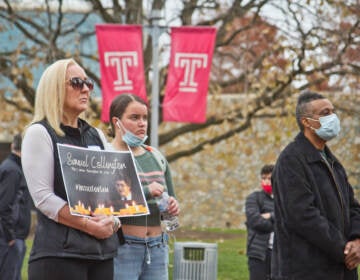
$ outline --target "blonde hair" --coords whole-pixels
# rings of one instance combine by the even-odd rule
[[[60,127],[63,111],[65,93],[66,71],[70,65],[79,65],[72,58],[59,60],[50,65],[43,73],[40,79],[36,92],[34,111],[34,116],[31,124],[46,119],[49,124],[59,136],[63,136],[64,133]]]

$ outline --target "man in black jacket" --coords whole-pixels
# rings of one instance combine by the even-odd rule
[[[30,207],[30,197],[22,170],[21,163],[21,145],[22,139],[20,133],[14,136],[11,146],[11,154],[0,164],[0,279],[13,280],[21,279],[21,269],[26,250],[25,240],[29,233],[31,220]]]
[[[248,236],[247,239],[247,251],[250,280],[266,280],[270,279],[271,257],[271,252],[273,244],[274,218],[274,206],[271,182],[271,177],[274,166],[272,165],[264,165],[261,170],[260,174],[261,178],[261,184],[262,190],[253,192],[247,197],[245,207],[247,221],[246,222]]]
[[[353,189],[349,183],[344,168],[325,143],[340,133],[340,122],[330,101],[319,94],[311,92],[305,92],[299,95],[296,111],[296,118],[300,131],[294,140],[283,150],[278,159],[272,177],[276,220],[275,221],[275,236],[272,259],[272,277],[276,280],[337,280],[358,279],[356,267],[360,262],[360,205],[354,197]]]

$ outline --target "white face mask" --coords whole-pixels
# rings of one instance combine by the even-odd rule
[[[332,139],[338,135],[341,129],[340,125],[340,121],[336,114],[334,113],[329,115],[320,117],[319,120],[311,119],[313,118],[307,118],[315,121],[319,121],[321,126],[317,129],[314,129],[315,133],[322,139],[326,141],[328,141]]]
[[[146,134],[143,138],[141,138],[129,131],[122,125],[120,120],[117,120],[116,124],[120,130],[121,129],[125,131],[125,132],[122,137],[122,140],[131,147],[137,147],[143,145],[148,137]]]

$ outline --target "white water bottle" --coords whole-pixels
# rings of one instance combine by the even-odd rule
[[[160,211],[161,215],[161,219],[166,229],[166,231],[172,231],[178,228],[179,226],[178,216],[171,215],[168,211],[167,208],[168,208],[168,204],[169,196],[167,192],[163,192],[162,196],[159,197],[156,201]]]

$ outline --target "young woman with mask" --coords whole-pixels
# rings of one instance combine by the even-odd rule
[[[168,279],[168,255],[167,234],[162,230],[161,223],[160,212],[155,200],[161,197],[164,191],[170,194],[168,212],[173,215],[179,215],[179,206],[175,196],[170,170],[166,161],[166,165],[165,172],[154,154],[154,148],[143,145],[147,138],[148,118],[148,109],[146,103],[137,96],[129,94],[123,94],[116,97],[112,102],[110,108],[110,119],[113,137],[110,149],[125,151],[129,150],[133,153],[138,173],[149,208],[151,214],[143,216],[122,218],[121,220],[124,239],[118,250],[118,254],[114,261],[114,279],[118,280],[151,279],[164,280]]]

